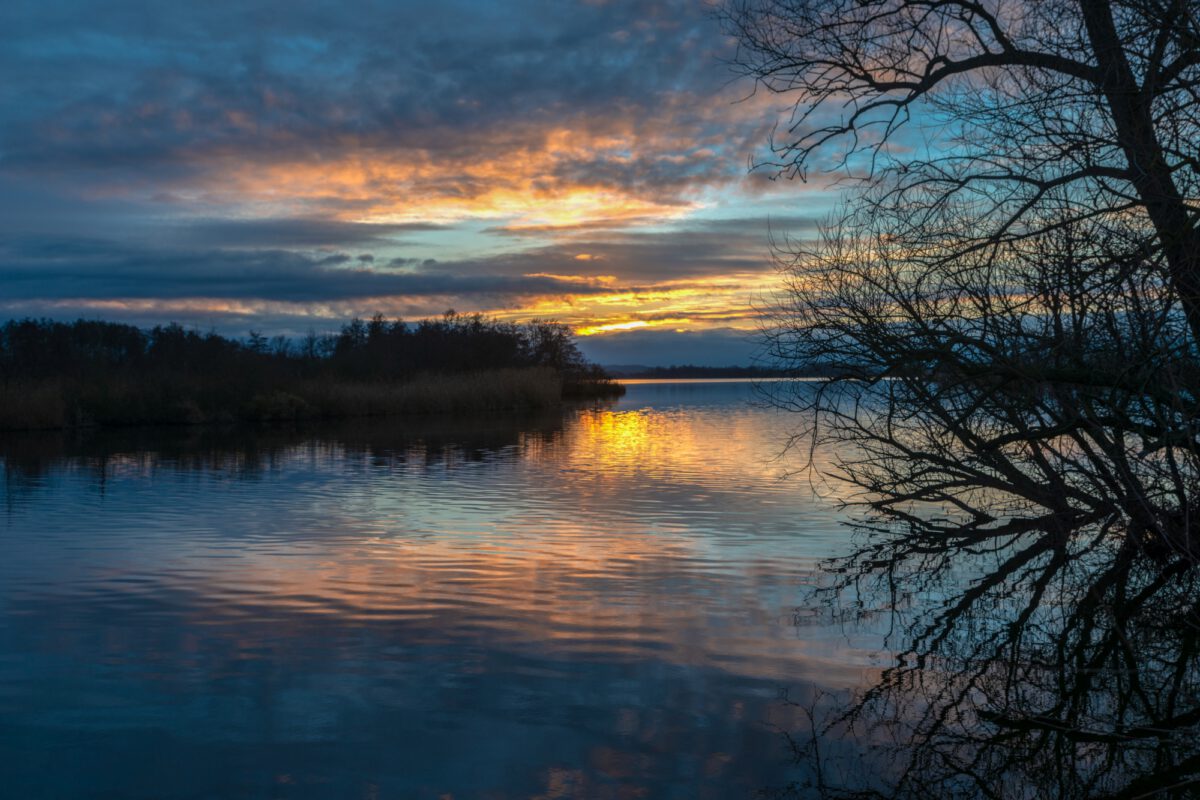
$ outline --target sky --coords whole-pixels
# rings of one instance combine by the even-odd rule
[[[703,0],[515,0],[511,2],[255,2],[153,3],[8,0],[0,10],[0,210],[0,317],[102,318],[150,325],[170,321],[230,335],[328,332],[355,315],[415,319],[454,310],[511,320],[552,319],[572,325],[587,356],[605,364],[745,364],[753,358],[759,315],[780,283],[770,258],[770,238],[809,236],[837,199],[828,185],[781,180],[749,166],[765,157],[773,125],[786,117],[787,105],[736,79],[727,63],[735,51]]]

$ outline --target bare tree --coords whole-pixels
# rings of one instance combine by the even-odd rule
[[[871,719],[907,752],[892,789],[908,796],[1188,796],[1200,783],[1200,660],[1197,656],[1200,555],[1200,29],[1196,0],[749,0],[726,5],[723,20],[743,47],[736,65],[762,87],[797,99],[791,125],[772,142],[773,164],[783,175],[804,177],[815,167],[848,176],[848,201],[814,243],[786,243],[777,251],[786,285],[766,333],[772,355],[790,365],[817,365],[834,377],[817,384],[775,385],[774,401],[803,413],[795,441],[836,449],[837,476],[855,488],[862,548],[839,563],[834,598],[882,597],[879,608],[902,619],[899,662],[833,722],[844,732]]]
[[[1052,196],[1069,198],[1070,220],[1134,215],[1148,226],[1147,245],[1160,254],[1195,336],[1200,339],[1200,82],[1200,17],[1195,0],[735,0],[724,8],[723,21],[742,47],[735,65],[766,89],[797,98],[793,122],[773,143],[777,166],[786,174],[804,177],[811,166],[861,168],[877,190],[869,203],[905,212],[893,220],[910,246],[942,244],[951,233],[957,245],[933,256],[943,258],[1044,232],[1048,223],[1042,208]],[[972,206],[975,231],[946,231],[938,225],[947,202]]]
[[[789,364],[817,363],[838,375],[816,389],[786,386],[776,400],[809,413],[807,435],[842,443],[841,476],[860,488],[874,517],[922,531],[917,548],[975,547],[998,536],[1007,546],[1031,535],[1099,525],[1158,556],[1200,560],[1195,520],[1200,511],[1200,378],[1191,274],[1200,274],[1200,237],[1194,204],[1200,195],[1200,36],[1194,4],[1165,0],[990,0],[763,0],[728,7],[726,19],[745,47],[742,67],[773,91],[798,93],[798,116],[790,139],[776,146],[784,168],[797,173],[836,139],[850,138],[843,162],[866,152],[874,158],[862,184],[816,244],[779,252],[787,287],[767,334],[773,355]],[[953,136],[924,155],[894,148],[919,101]],[[934,505],[952,511],[942,522],[918,511]],[[837,121],[813,123],[835,103],[841,110]],[[1141,122],[1127,125],[1132,103]]]
[[[783,385],[775,400],[802,412],[801,441],[836,451],[840,477],[856,488],[857,526],[865,535],[859,549],[838,562],[830,600],[859,617],[864,602],[896,618],[898,662],[821,732],[886,744],[895,780],[890,791],[829,792],[834,796],[969,797],[1186,797],[1200,788],[1200,432],[1200,364],[1162,256],[1145,252],[1141,225],[1071,220],[1066,199],[1043,235],[934,262],[911,258],[886,216],[828,229],[823,240],[784,263],[790,283],[769,338],[777,355],[794,362],[815,359],[836,376],[817,384]]]
[[[776,401],[804,412],[803,436],[840,446],[840,476],[865,491],[862,502],[874,516],[910,525],[932,504],[956,512],[939,525],[923,517],[921,530],[944,544],[1000,534],[1071,529],[1106,521],[1147,549],[1200,560],[1195,520],[1200,511],[1200,370],[1179,305],[1171,301],[1167,267],[1142,255],[1140,229],[1076,223],[1054,225],[1053,233],[932,265],[909,258],[904,245],[893,240],[887,217],[876,217],[878,228],[831,229],[818,247],[795,256],[788,266],[789,288],[767,337],[776,357],[793,362],[818,362],[836,375],[819,385],[780,386]]]

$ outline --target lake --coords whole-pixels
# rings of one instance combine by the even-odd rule
[[[801,699],[861,685],[873,674],[878,637],[832,625],[803,623],[821,560],[849,548],[837,506],[780,455],[791,422],[787,414],[755,405],[752,383],[634,383],[619,402],[539,416],[474,420],[388,419],[298,430],[181,429],[116,433],[9,435],[3,439],[4,491],[0,537],[0,785],[8,796],[24,798],[734,798],[792,781],[796,771],[783,732],[803,727],[803,714],[780,695]]]

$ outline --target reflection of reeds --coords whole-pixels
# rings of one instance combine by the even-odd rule
[[[299,416],[332,417],[448,412],[501,411],[546,408],[558,404],[562,396],[561,378],[551,369],[505,369],[485,372],[442,375],[425,375],[403,383],[307,382],[296,387],[296,395],[271,394],[254,398],[250,417],[255,418],[295,418]],[[297,414],[292,412],[296,405],[302,406]]]
[[[564,397],[610,396],[624,390],[619,384],[598,382],[574,383],[565,388],[562,377],[550,368],[525,368],[446,374],[426,374],[404,381],[298,380],[277,384],[238,380],[206,380],[193,376],[163,376],[139,380],[114,376],[81,382],[59,380],[23,381],[0,385],[0,430],[48,429],[96,425],[187,424],[214,422],[321,419],[409,414],[491,412],[547,409],[558,405]]]
[[[564,375],[562,395],[566,399],[585,400],[619,397],[625,395],[626,389],[624,385],[614,380],[598,365],[585,365],[568,371]]]
[[[625,385],[605,376],[590,376],[584,379],[571,379],[563,381],[562,397],[572,399],[580,399],[613,398],[623,396],[626,392]]]

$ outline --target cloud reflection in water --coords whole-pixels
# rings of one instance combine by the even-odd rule
[[[837,547],[836,514],[794,484],[780,483],[775,414],[745,406],[746,384],[697,387],[640,386],[618,405],[543,418],[461,425],[420,419],[297,433],[185,431],[139,441],[39,439],[6,445],[7,507],[0,550],[0,779],[26,796],[133,797],[730,797],[788,779],[788,754],[774,726],[793,729],[799,721],[776,698],[781,687],[860,685],[869,669],[863,640],[847,641],[839,630],[794,629],[791,617],[818,560]]]

